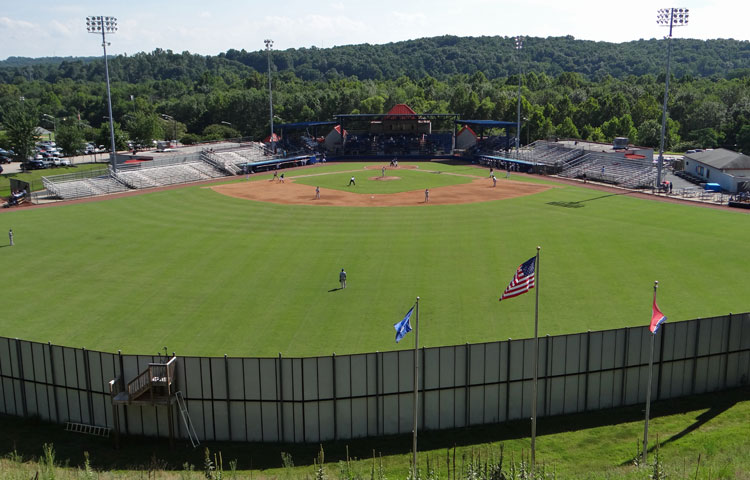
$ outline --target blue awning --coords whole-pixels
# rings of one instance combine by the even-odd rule
[[[472,126],[488,128],[496,128],[515,127],[517,122],[500,121],[490,120],[470,120],[460,119],[455,121],[456,124],[459,124]]]

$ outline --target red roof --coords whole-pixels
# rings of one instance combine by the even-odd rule
[[[342,130],[341,125],[336,125],[334,128],[340,135],[345,136],[347,135],[347,131],[345,130],[343,130],[343,134],[342,135]]]
[[[404,104],[397,104],[389,110],[384,118],[389,120],[411,118],[416,118],[417,116],[416,112],[409,107],[408,105]],[[409,115],[413,117],[411,117],[399,116],[401,115]],[[391,115],[400,115],[396,116],[391,117]]]
[[[627,154],[626,153],[625,158],[634,159],[643,159],[647,158],[643,155],[638,154],[634,154],[630,153],[632,154]]]
[[[475,137],[477,137],[477,134],[468,126],[464,126],[457,134],[456,136],[460,136],[465,130],[467,130]]]

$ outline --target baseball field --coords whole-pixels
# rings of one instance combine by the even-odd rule
[[[91,349],[155,355],[165,347],[179,355],[284,356],[324,355],[411,348],[411,339],[395,345],[393,327],[420,296],[420,345],[433,346],[533,336],[534,293],[498,303],[498,299],[519,265],[542,247],[538,273],[540,335],[644,325],[650,320],[653,280],[659,280],[659,305],[670,321],[749,311],[745,250],[750,233],[750,216],[742,212],[660,202],[530,176],[499,173],[495,188],[485,168],[425,162],[382,171],[382,163],[345,163],[286,170],[284,183],[272,180],[272,174],[256,175],[220,184],[186,186],[136,195],[40,208],[21,208],[0,213],[0,231],[14,231],[15,247],[0,245],[0,261],[4,278],[0,296],[0,335]],[[342,267],[349,273],[347,289],[339,289],[338,274]],[[321,198],[315,199],[315,187],[320,186]]]

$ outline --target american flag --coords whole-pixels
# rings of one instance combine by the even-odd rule
[[[527,292],[535,286],[535,269],[536,257],[531,258],[519,266],[514,277],[501,296],[500,301],[520,295]]]

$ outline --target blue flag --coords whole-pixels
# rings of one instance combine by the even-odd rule
[[[396,331],[396,335],[395,340],[397,344],[406,334],[412,330],[410,323],[410,319],[414,310],[414,307],[412,307],[405,316],[403,320],[394,325]]]

